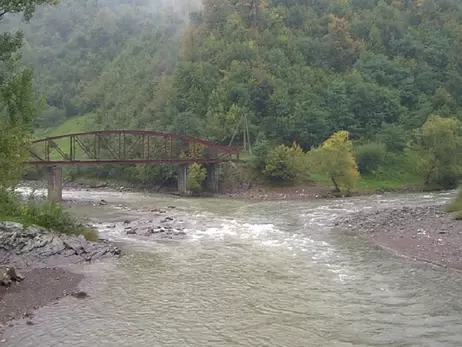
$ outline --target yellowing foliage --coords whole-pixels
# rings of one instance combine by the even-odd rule
[[[340,131],[335,133],[324,142],[321,147],[312,151],[313,158],[319,169],[319,170],[328,175],[335,187],[335,192],[340,192],[342,188],[349,190],[352,188],[360,176],[353,153],[353,145],[349,137],[349,133],[346,131]]]

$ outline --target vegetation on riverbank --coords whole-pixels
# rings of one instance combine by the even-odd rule
[[[0,220],[17,222],[26,226],[35,225],[43,227],[59,233],[77,235],[83,235],[88,241],[97,241],[98,237],[98,233],[94,230],[87,227],[79,223],[71,214],[66,211],[62,205],[45,201],[40,201],[31,195],[26,202],[21,201],[19,197],[14,192],[0,189]]]

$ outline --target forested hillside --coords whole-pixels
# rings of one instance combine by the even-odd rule
[[[120,99],[119,92],[131,102],[135,101],[133,97],[128,97],[126,90],[140,94],[164,71],[171,71],[177,47],[173,38],[171,48],[164,43],[179,34],[187,18],[186,8],[176,9],[169,5],[163,5],[162,1],[144,0],[62,0],[58,6],[39,7],[29,23],[24,23],[21,16],[10,15],[5,18],[2,30],[23,30],[25,38],[23,48],[24,63],[34,67],[36,86],[45,98],[48,105],[39,121],[40,127],[47,127],[63,121],[69,117],[81,115],[98,110],[112,111],[114,100],[122,104],[128,103]],[[142,71],[135,70],[140,63],[144,66]],[[139,53],[140,62],[133,59]],[[151,61],[149,66],[145,60]],[[127,79],[128,74],[132,79]]]
[[[35,67],[37,86],[52,107],[43,114],[40,124],[44,127],[72,116],[91,114],[90,128],[151,128],[201,136],[228,144],[235,134],[234,144],[242,144],[242,131],[238,131],[241,120],[246,119],[251,144],[270,146],[297,143],[305,150],[318,146],[335,132],[345,129],[356,143],[386,144],[386,151],[402,154],[409,140],[416,136],[413,130],[420,128],[431,115],[462,119],[462,4],[459,0],[207,0],[199,10],[191,4],[172,10],[147,0],[125,1],[92,1],[62,0],[60,7],[41,9],[26,30],[25,60]],[[14,17],[8,24],[14,28]]]

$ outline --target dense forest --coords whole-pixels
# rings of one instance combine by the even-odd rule
[[[378,144],[386,144],[386,151],[403,154],[417,132],[431,116],[462,118],[462,3],[456,0],[204,0],[202,5],[191,3],[172,6],[145,0],[120,0],[90,1],[62,0],[60,6],[40,8],[29,24],[20,23],[20,17],[8,16],[1,25],[9,30],[18,27],[24,31],[24,63],[34,66],[36,88],[43,94],[48,105],[36,124],[44,129],[71,117],[90,115],[87,128],[150,128],[200,136],[227,144],[234,138],[234,144],[242,144],[242,132],[235,133],[242,119],[247,121],[251,143],[256,147],[262,144],[269,147],[296,142],[305,151],[318,146],[335,132],[346,130],[354,144],[364,144],[363,152],[380,152]]]

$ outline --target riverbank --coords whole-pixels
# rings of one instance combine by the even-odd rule
[[[22,282],[13,282],[10,287],[0,286],[0,338],[2,335],[2,325],[14,325],[12,321],[23,318],[27,319],[28,324],[33,324],[33,319],[34,311],[39,308],[50,304],[78,290],[78,286],[83,278],[83,274],[77,274],[61,268],[33,268],[22,272],[25,278]]]
[[[240,200],[263,201],[296,200],[329,199],[338,197],[332,193],[332,187],[323,184],[315,185],[306,185],[282,187],[273,187],[266,185],[258,185],[254,186],[248,184],[226,191],[211,195],[216,198],[228,198]],[[132,192],[177,195],[174,189],[139,186],[114,182],[94,181],[86,181],[78,182],[66,181],[63,185],[63,189],[84,190],[106,190],[122,192]],[[352,190],[349,196],[366,196],[387,193],[412,193],[423,192],[423,188],[418,185],[403,185],[401,186],[394,186],[387,188],[368,186],[360,189]],[[46,182],[42,180],[26,181],[21,182],[21,186],[33,189],[46,189]],[[63,202],[69,204],[85,204],[94,203],[94,201],[86,200],[80,200],[64,199]]]
[[[83,236],[60,234],[35,226],[27,226],[12,222],[0,222],[0,337],[5,323],[9,323],[14,319],[28,318],[28,324],[34,324],[30,319],[37,308],[47,305],[63,297],[77,292],[78,286],[84,275],[69,272],[65,267],[70,264],[89,263],[105,258],[112,258],[121,255],[120,249],[104,241],[94,242],[87,241]],[[19,270],[22,276],[20,281],[16,281],[6,273],[6,268],[11,266]]]
[[[439,266],[462,270],[462,232],[462,221],[453,220],[451,214],[445,212],[445,205],[408,207],[377,210],[370,212],[360,212],[336,220],[335,225],[338,229],[351,231],[363,236],[377,245],[398,255]]]

